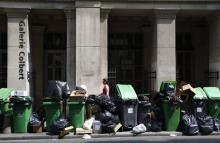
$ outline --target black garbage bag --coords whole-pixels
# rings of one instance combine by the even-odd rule
[[[40,126],[41,125],[41,121],[40,117],[37,113],[33,113],[30,118],[29,123],[31,126]]]
[[[103,123],[105,123],[111,121],[117,124],[118,122],[119,124],[120,120],[118,116],[119,115],[115,115],[110,112],[106,110],[105,111],[99,112],[95,114],[95,119],[101,121]]]
[[[200,130],[201,134],[203,134],[207,135],[212,133],[213,131],[213,118],[202,112],[198,114],[197,112],[197,121],[199,128],[199,132]]]
[[[193,116],[195,115],[189,114],[184,113],[184,115],[182,117],[181,122],[182,130],[183,134],[188,135],[197,135],[199,132],[199,128],[195,117]]]
[[[149,130],[153,132],[158,132],[162,131],[162,122],[157,120],[152,120],[150,124],[149,124],[146,126],[151,129]]]
[[[220,132],[220,120],[216,118],[214,118],[213,121],[213,130],[217,132]]]
[[[58,120],[54,121],[50,128],[50,133],[54,135],[59,135],[61,132],[62,130],[63,132],[64,128],[68,127],[69,123],[68,122],[65,118],[59,118]]]
[[[10,101],[10,103],[11,105],[20,103],[24,103],[28,104],[28,105],[32,103],[32,102],[31,98],[26,98],[26,96],[20,96],[14,95],[16,96],[11,96]]]
[[[117,108],[114,102],[112,100],[111,102],[111,98],[110,100],[107,96],[101,95],[100,98],[101,96],[100,105],[101,103],[101,108],[104,110],[106,110],[110,112],[115,113],[116,112],[116,108]]]
[[[114,132],[114,129],[117,124],[110,120],[107,122],[102,124],[102,129],[103,133],[110,133]]]
[[[99,112],[95,114],[95,120],[98,120],[102,122],[102,123],[106,123],[106,122],[110,121],[111,117],[110,116],[112,115],[108,114],[106,116],[106,113],[104,112]],[[110,112],[109,111],[109,113],[110,113]]]
[[[32,134],[33,130],[33,126],[41,126],[43,120],[41,116],[38,114],[34,112],[33,112],[29,120],[28,127],[28,132],[31,132]]]
[[[67,82],[58,81],[52,80],[53,81],[49,81],[49,83],[47,91],[48,96],[52,97],[53,98],[58,101],[60,101],[64,99],[67,99],[68,98],[70,94],[70,90],[68,85]]]
[[[86,100],[86,104],[96,105],[100,105],[100,101],[101,99],[100,98],[102,97],[95,95],[89,95]]]

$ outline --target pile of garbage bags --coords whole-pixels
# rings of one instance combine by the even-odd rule
[[[196,134],[200,133],[204,135],[208,135],[212,133],[214,131],[219,132],[220,126],[220,122],[219,120],[208,115],[202,112],[199,115],[198,113],[196,117],[192,114],[187,113],[183,113],[182,118],[181,125],[183,134],[188,135],[198,135]]]
[[[95,114],[95,119],[93,119],[101,122],[102,133],[110,133],[114,132],[114,129],[117,124],[120,123],[120,120],[117,114],[116,113],[116,107],[115,103],[106,96],[100,95],[99,96],[95,95],[89,95],[86,101],[86,104],[90,106],[90,110],[93,107],[98,107],[100,110],[93,111],[94,116]]]

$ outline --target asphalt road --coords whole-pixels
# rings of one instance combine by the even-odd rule
[[[173,137],[167,136],[157,136],[149,137],[151,136],[144,137],[140,137],[136,136],[138,137],[122,137],[106,138],[88,139],[87,140],[83,139],[44,139],[36,140],[38,139],[30,140],[4,140],[0,141],[0,143],[220,143],[220,136],[177,136]]]

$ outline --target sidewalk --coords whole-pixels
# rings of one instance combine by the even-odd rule
[[[42,139],[56,139],[59,137],[55,135],[48,135],[48,134],[44,132],[45,133],[20,133],[4,134],[0,134],[0,140],[25,140]],[[91,134],[91,138],[101,138],[118,137],[130,137],[135,136],[130,132],[118,132],[115,134]],[[182,136],[182,132],[171,132],[163,131],[161,132],[147,132],[137,135],[140,136]],[[81,138],[84,136],[82,135],[75,135],[72,133],[71,133],[67,135],[63,138],[68,139]],[[220,135],[220,132],[213,132],[210,136]]]

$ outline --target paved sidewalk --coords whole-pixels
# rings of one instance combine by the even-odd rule
[[[46,133],[13,133],[11,134],[0,134],[0,140],[19,140],[42,139],[56,139],[59,137],[55,135],[49,135]],[[130,137],[135,136],[130,132],[118,132],[115,134],[91,134],[91,138],[101,138],[118,137]],[[161,132],[147,132],[137,135],[138,136],[182,136],[182,132],[169,132],[163,131]],[[64,137],[66,139],[81,138],[84,136],[82,135],[74,135],[72,132]],[[220,135],[220,132],[214,132],[208,136],[213,136]]]

